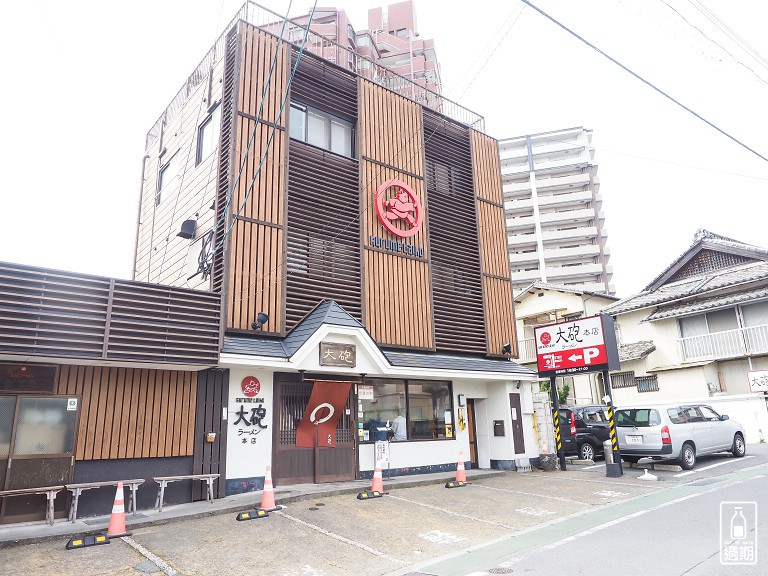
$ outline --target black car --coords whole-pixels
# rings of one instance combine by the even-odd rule
[[[582,405],[584,406],[563,407],[559,408],[559,415],[561,438],[566,455],[578,455],[580,459],[591,460],[603,455],[603,441],[610,439],[610,430],[606,411],[607,407],[603,405]]]

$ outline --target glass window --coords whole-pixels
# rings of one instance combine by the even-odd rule
[[[330,151],[336,154],[353,157],[354,153],[354,132],[352,124],[332,115],[298,103],[292,103],[290,119],[290,137]]]
[[[340,120],[333,118],[331,120],[331,143],[330,150],[334,153],[350,157],[352,156],[352,128],[350,124]]]
[[[14,443],[14,455],[25,455],[64,454],[73,452],[74,428],[77,410],[68,410],[68,397],[45,398],[33,397],[31,398],[20,398],[18,421]]]
[[[203,160],[214,150],[218,147],[220,130],[220,106],[216,106],[212,111],[209,116],[198,129],[198,138],[196,164],[198,164]]]
[[[711,408],[707,406],[699,406],[699,410],[706,421],[719,421],[721,416]]]
[[[698,316],[685,317],[680,319],[681,333],[684,338],[699,336],[707,334],[707,327],[705,315],[696,315]]]
[[[418,384],[409,383],[408,392],[409,437],[413,439],[431,439],[446,438],[446,425],[452,425],[451,396],[449,382],[423,382]]]
[[[0,459],[7,459],[10,452],[10,446],[15,410],[16,397],[12,396],[0,396]],[[0,474],[0,478],[4,477]]]
[[[158,189],[156,197],[156,205],[158,205],[162,202],[163,198],[168,196],[172,192],[177,180],[177,162],[175,155],[161,168],[158,181]]]
[[[371,386],[373,390],[373,399],[359,398],[359,438],[362,442],[387,440],[388,428],[392,441],[441,439],[454,437],[452,431],[452,402],[450,382],[412,381],[385,379],[367,379],[365,386]],[[447,434],[446,427],[452,432]]]
[[[403,28],[402,29],[398,29],[395,33],[396,36],[402,38],[407,36],[407,29]]]
[[[660,416],[656,409],[644,409],[630,409],[618,410],[616,413],[616,426],[623,426],[648,427],[660,424]]]
[[[365,384],[373,386],[374,399],[360,400],[362,407],[363,441],[372,441],[387,440],[387,431],[378,428],[391,427],[396,418],[401,417],[406,418],[406,383],[401,380],[368,379]],[[402,424],[398,420],[398,425]]]
[[[305,141],[306,139],[306,108],[295,104],[291,104],[290,109],[290,137],[298,140]]]
[[[738,329],[737,319],[734,308],[730,309],[720,310],[712,312],[706,314],[709,333],[723,332],[726,331]]]
[[[745,327],[752,327],[764,325],[768,325],[768,302],[761,302],[753,304],[747,305],[741,307]]]
[[[306,141],[310,144],[323,148],[328,149],[328,116],[311,109],[307,111],[307,137]]]
[[[678,406],[673,408],[669,408],[667,411],[671,422],[677,424],[681,424],[685,423],[685,419],[684,412]]]

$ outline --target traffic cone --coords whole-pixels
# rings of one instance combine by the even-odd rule
[[[112,538],[126,536],[131,534],[126,529],[126,524],[124,500],[124,491],[122,482],[118,482],[115,499],[107,531],[107,537]]]
[[[278,510],[283,507],[275,504],[271,473],[271,465],[266,467],[264,486],[262,493],[262,501],[260,510],[271,511]]]
[[[383,487],[382,473],[380,460],[381,460],[380,454],[377,454],[376,464],[372,480],[371,489],[358,494],[357,498],[361,500],[364,499],[380,497],[385,494]]]
[[[456,477],[455,481],[449,481],[444,487],[449,488],[461,487],[467,485],[465,469],[464,461],[463,456],[463,451],[459,451],[459,459],[457,464]]]

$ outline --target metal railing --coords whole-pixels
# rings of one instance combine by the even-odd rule
[[[729,358],[764,353],[768,353],[768,325],[761,325],[753,327],[743,328],[697,336],[681,338],[678,341],[682,361],[690,361]]]
[[[483,132],[485,128],[484,117],[390,69],[360,55],[354,51],[311,31],[311,24],[304,51],[316,55],[416,102],[430,108],[460,123]],[[206,55],[198,65],[147,134],[145,149],[149,149],[159,138],[164,124],[168,123],[181,109],[195,88],[205,80],[216,62],[224,56],[226,34],[239,21],[244,21],[276,36],[280,34],[285,17],[252,1],[248,1],[242,6]],[[296,19],[288,19],[289,25],[285,26],[284,41],[300,47],[307,27]]]
[[[536,353],[535,339],[531,338],[518,341],[518,357],[515,359],[522,363],[535,362],[537,358]]]

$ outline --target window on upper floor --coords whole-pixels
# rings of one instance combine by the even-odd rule
[[[354,157],[354,130],[352,124],[342,119],[330,114],[294,101],[290,109],[290,137],[341,155],[349,157]]]
[[[396,29],[395,36],[402,38],[403,38],[407,37],[408,33],[408,32],[406,28],[402,28],[397,30]]]
[[[679,322],[681,334],[683,338],[687,338],[738,329],[738,323],[735,308],[730,309],[718,310],[702,314],[680,318]]]
[[[160,205],[163,199],[173,192],[177,184],[178,176],[177,155],[174,154],[166,163],[162,165],[159,175],[155,201],[158,206]]]
[[[198,132],[196,163],[198,165],[214,150],[218,147],[219,141],[221,114],[220,115],[221,108],[217,105],[199,127]]]

